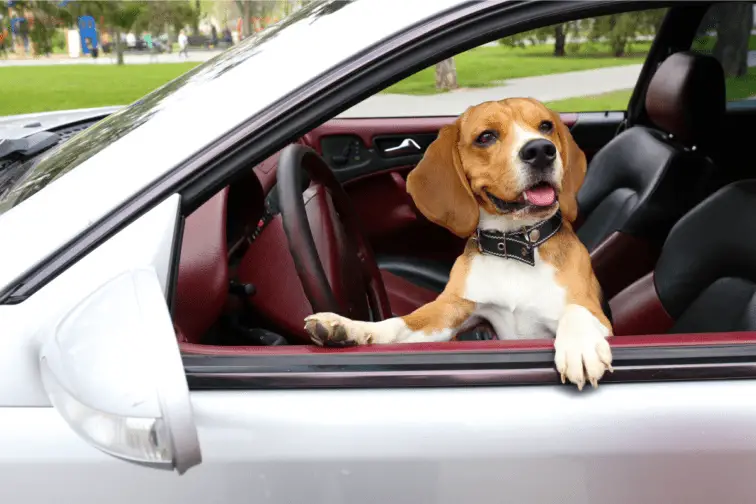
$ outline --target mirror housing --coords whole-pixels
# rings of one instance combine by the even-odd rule
[[[156,272],[152,269],[139,269],[126,272],[110,280],[72,308],[60,321],[40,350],[40,370],[43,385],[52,404],[76,433],[92,445],[106,453],[131,462],[176,471],[180,474],[202,461],[184,369],[170,316]]]

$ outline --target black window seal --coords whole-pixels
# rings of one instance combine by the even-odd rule
[[[553,363],[555,353],[551,350],[518,350],[499,347],[491,350],[467,351],[356,353],[343,352],[278,355],[182,355],[190,390],[320,389],[487,386],[557,385],[562,383]],[[613,372],[606,372],[600,383],[625,383],[711,380],[716,379],[756,379],[756,344],[613,347]]]
[[[22,302],[89,252],[175,192],[182,193],[185,213],[199,206],[199,201],[218,191],[234,173],[266,158],[328,117],[335,115],[390,84],[408,76],[436,61],[475,47],[486,41],[536,27],[576,18],[582,15],[600,15],[613,12],[657,8],[662,5],[679,5],[675,2],[608,0],[584,3],[567,1],[547,2],[530,1],[512,2],[501,0],[494,2],[468,2],[442,13],[367,49],[347,63],[315,79],[269,107],[222,138],[210,144],[194,156],[164,175],[148,188],[128,200],[62,247],[47,260],[28,271],[0,292],[0,304],[16,304]],[[244,163],[239,163],[239,153],[243,153]]]

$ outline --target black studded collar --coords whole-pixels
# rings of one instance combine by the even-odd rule
[[[532,226],[522,228],[516,231],[504,233],[503,232],[477,229],[474,238],[481,253],[519,261],[531,266],[535,266],[534,250],[558,232],[562,225],[562,214],[558,210],[555,215]]]

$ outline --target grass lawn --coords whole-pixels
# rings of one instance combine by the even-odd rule
[[[192,68],[199,63],[177,63],[130,65],[68,65],[0,67],[0,81],[4,85],[0,102],[0,116],[45,111],[128,104]],[[609,49],[598,44],[582,44],[579,49],[568,47],[568,56],[558,58],[551,56],[552,46],[545,45],[522,48],[513,48],[501,46],[476,48],[455,57],[459,83],[463,87],[487,87],[508,79],[638,63],[642,62],[649,44],[639,44],[633,47],[632,55],[621,58],[607,56]],[[549,102],[549,106],[558,111],[601,111],[626,109],[632,90],[627,89],[612,92]],[[390,87],[383,92],[423,95],[436,93],[434,68],[428,68]],[[727,90],[729,100],[737,100],[756,95],[756,68],[751,68],[745,77],[728,79]]]
[[[553,110],[560,112],[573,112],[577,111],[584,112],[597,111],[597,112],[626,110],[633,89],[625,89],[611,92],[547,102],[544,104]]]
[[[127,104],[135,101],[149,92],[191,69],[199,63],[178,63],[131,65],[83,65],[15,66],[0,68],[0,81],[3,85],[2,93],[3,99],[0,99],[0,116],[47,111]]]
[[[619,58],[610,56],[609,48],[603,44],[586,44],[575,48],[568,44],[566,57],[556,57],[552,55],[553,45],[546,44],[520,48],[505,47],[500,45],[479,47],[458,55],[454,58],[457,71],[459,86],[463,88],[488,87],[498,85],[500,81],[516,78],[544,75],[573,71],[642,63],[649,48],[648,42],[635,44],[630,55]],[[438,93],[435,87],[435,67],[429,67],[403,80],[384,90],[385,93],[422,95]]]
[[[633,89],[627,89],[612,92],[547,102],[547,106],[559,112],[568,112],[579,111],[583,112],[594,111],[611,111],[626,110]],[[752,96],[756,96],[756,68],[750,68],[745,76],[727,78],[726,87],[728,101],[735,101],[745,99]]]

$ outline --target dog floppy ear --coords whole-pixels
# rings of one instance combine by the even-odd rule
[[[561,145],[560,153],[563,166],[562,189],[559,199],[560,209],[564,218],[570,222],[574,222],[578,215],[577,193],[582,185],[586,172],[587,166],[585,154],[576,143],[569,129],[561,119],[558,113],[552,112],[554,116],[554,123],[557,127]]]
[[[413,199],[418,209],[431,221],[446,228],[456,235],[465,238],[470,236],[476,229],[479,219],[479,208],[462,167],[458,149],[459,127],[456,123],[442,127],[436,140],[429,146],[420,162],[409,174],[407,180],[407,190]]]

